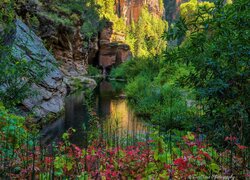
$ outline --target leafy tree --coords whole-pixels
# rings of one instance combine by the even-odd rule
[[[192,31],[191,33],[177,50],[170,52],[170,56],[180,62],[186,63],[194,67],[194,72],[183,78],[183,82],[195,88],[197,92],[197,99],[202,109],[201,121],[199,123],[204,129],[211,132],[211,136],[219,141],[223,141],[223,136],[231,134],[238,137],[246,143],[249,143],[249,135],[248,130],[250,125],[249,120],[250,111],[249,108],[249,75],[250,71],[249,67],[249,53],[250,49],[249,38],[250,33],[249,12],[250,2],[242,0],[236,0],[231,4],[223,5],[222,2],[217,3],[214,9],[209,11],[202,11],[200,6],[194,15],[194,20],[188,21],[181,21],[178,25],[176,33],[188,31]],[[203,18],[204,15],[210,18]]]
[[[126,40],[132,48],[131,48],[134,55],[137,56],[144,56],[160,54],[166,47],[166,43],[161,37],[163,34],[167,29],[167,23],[161,19],[156,17],[149,12],[148,8],[144,7],[140,15],[138,22],[133,22],[127,30],[128,36],[127,34]]]

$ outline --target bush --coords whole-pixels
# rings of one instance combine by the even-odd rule
[[[25,119],[25,118],[9,113],[2,104],[0,101],[0,142],[1,156],[6,158],[10,156],[13,153],[14,149],[20,148],[21,145],[23,145],[29,135],[24,125]]]
[[[182,65],[175,63],[171,64],[169,63],[161,57],[151,57],[147,58],[135,58],[126,62],[111,72],[112,77],[125,78],[128,82],[125,88],[125,91],[130,103],[133,107],[136,114],[143,116],[150,120],[155,125],[161,126],[163,130],[171,128],[185,128],[189,129],[189,124],[194,118],[196,112],[194,107],[188,107],[188,101],[195,98],[191,96],[192,92],[191,89],[178,87],[180,77],[187,75],[192,71],[192,68],[186,68]]]
[[[101,70],[91,65],[88,65],[87,74],[87,75],[92,76],[100,76],[101,74]]]

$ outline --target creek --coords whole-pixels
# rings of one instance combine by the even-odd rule
[[[80,147],[86,147],[88,144],[90,139],[94,132],[98,131],[99,134],[106,139],[110,140],[111,142],[115,142],[119,141],[123,145],[131,145],[138,141],[139,141],[148,137],[149,131],[148,125],[147,125],[139,118],[135,116],[132,109],[126,99],[122,91],[123,90],[117,90],[119,86],[122,86],[122,83],[115,82],[101,81],[95,90],[92,100],[92,106],[91,111],[87,108],[85,96],[84,92],[77,92],[68,96],[65,100],[65,114],[55,122],[47,126],[41,131],[42,139],[42,144],[47,144],[56,141],[61,140],[62,135],[71,127],[77,131],[71,135],[70,142]],[[94,114],[98,121],[98,126],[96,127],[91,126],[91,118],[90,113]]]

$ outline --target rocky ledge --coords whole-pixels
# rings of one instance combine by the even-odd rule
[[[103,67],[104,72],[107,68],[118,65],[124,62],[132,57],[132,52],[131,54],[130,47],[126,44],[124,44],[122,40],[126,39],[124,38],[126,37],[123,38],[121,34],[114,33],[113,30],[113,22],[108,22],[105,27],[100,34],[99,47],[99,58],[98,56],[99,62],[99,66]],[[116,41],[113,41],[112,38],[116,39]],[[111,37],[114,36],[116,37]]]
[[[37,84],[33,84],[31,88],[36,92],[34,96],[26,99],[22,102],[23,107],[31,112],[33,112],[36,119],[39,120],[47,116],[52,113],[56,114],[60,112],[64,109],[64,99],[68,92],[68,87],[72,87],[71,79],[69,78],[73,73],[68,70],[62,69],[62,70],[56,65],[57,63],[56,59],[53,56],[45,47],[41,39],[27,26],[20,20],[16,20],[14,33],[8,37],[8,43],[12,48],[12,53],[14,57],[18,59],[25,58],[29,62],[35,61],[38,62],[41,68],[48,68],[49,72],[42,81],[41,83]],[[79,76],[79,73],[75,73],[74,78],[78,77],[87,87],[94,88],[96,84],[94,80]]]

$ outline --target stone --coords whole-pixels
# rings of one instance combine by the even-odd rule
[[[8,35],[6,43],[12,47],[12,54],[16,59],[25,58],[29,62],[36,61],[41,68],[48,68],[49,72],[44,78],[41,83],[37,84],[32,84],[31,89],[35,92],[34,95],[26,99],[22,102],[23,106],[29,110],[35,113],[37,119],[40,119],[50,113],[57,113],[61,111],[64,105],[63,101],[66,94],[66,86],[63,80],[63,75],[60,69],[56,65],[56,60],[53,56],[44,46],[42,41],[28,26],[24,24],[21,20],[17,19],[15,22],[15,30],[13,34]],[[36,76],[36,69],[31,69],[32,73]]]
[[[41,105],[41,106],[45,111],[50,112],[57,113],[59,112],[63,109],[64,105],[64,99],[63,101],[62,97],[59,96],[55,96],[48,101],[44,101]]]
[[[137,22],[143,8],[146,7],[148,8],[150,13],[161,18],[164,16],[164,9],[161,5],[158,0],[115,0],[116,8],[116,12],[120,18],[121,17],[124,18],[127,24],[131,24],[132,20],[133,21]]]
[[[110,42],[111,41],[111,37],[113,33],[113,29],[112,26],[113,28],[113,23],[111,22],[107,22],[103,30],[101,31],[100,36],[100,40],[106,40]]]
[[[27,109],[32,110],[33,108],[34,107],[38,105],[42,102],[43,98],[42,96],[38,94],[39,95],[34,95],[33,97],[25,99],[22,103]]]
[[[127,44],[119,43],[121,42],[111,41],[114,39],[111,39],[113,30],[112,29],[113,23],[107,23],[107,24],[101,33],[99,42],[100,47],[99,52],[99,56],[98,58],[99,62],[99,66],[101,66],[104,70],[113,66],[116,66],[124,62],[132,57],[132,52],[131,54],[130,48]],[[123,35],[125,39],[125,34],[119,33],[118,32],[119,36]],[[123,39],[120,36],[120,39],[120,40]],[[117,33],[114,34],[117,35]]]
[[[81,24],[80,22],[74,25],[70,26],[62,25],[63,24],[58,25],[51,19],[40,13],[38,16],[40,24],[40,33],[42,38],[46,40],[53,50],[54,55],[57,60],[60,61],[60,68],[64,73],[64,75],[69,76],[73,75],[74,76],[81,76],[86,74],[86,67],[88,59],[87,54],[90,52],[86,52],[83,45],[84,43],[83,38],[84,40],[83,34],[81,34]],[[92,55],[93,57],[96,55]]]
[[[86,77],[82,76],[78,76],[76,77],[65,77],[64,80],[65,84],[67,84],[69,86],[70,90],[70,92],[73,92],[77,90],[74,83],[75,83],[75,81],[79,82],[82,86],[83,89],[91,89],[93,90],[97,85],[96,81],[93,79]]]

